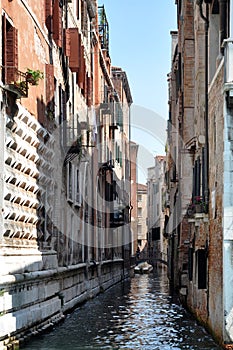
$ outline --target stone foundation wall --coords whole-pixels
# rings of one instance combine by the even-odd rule
[[[0,349],[6,350],[11,349],[17,349],[19,344],[29,337],[45,330],[64,318],[65,313],[77,306],[79,304],[93,297],[129,276],[129,271],[124,271],[123,266],[123,259],[111,261],[104,261],[101,263],[82,264],[50,270],[11,275],[6,276],[5,283],[1,284],[0,297]]]

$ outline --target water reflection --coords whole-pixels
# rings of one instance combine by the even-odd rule
[[[167,279],[165,273],[158,273],[156,272],[152,275],[137,275],[131,281],[114,287],[103,294],[88,302],[67,317],[64,323],[58,326],[51,332],[32,340],[24,349],[37,350],[58,350],[62,349],[69,350],[102,349],[111,349],[171,350],[188,349],[211,350],[220,349],[211,338],[179,304],[174,298],[169,295]]]

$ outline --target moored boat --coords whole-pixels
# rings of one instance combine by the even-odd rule
[[[153,271],[153,266],[146,261],[139,263],[136,267],[135,265],[134,272],[137,274],[147,274]]]

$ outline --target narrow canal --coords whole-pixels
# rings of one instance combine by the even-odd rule
[[[113,287],[104,293],[89,301],[77,309],[65,319],[63,323],[57,326],[50,332],[29,341],[22,349],[26,350],[75,350],[96,349],[100,350],[111,349],[170,350],[186,349],[211,350],[220,349],[202,327],[198,325],[191,315],[180,306],[176,299],[169,295],[169,288],[165,272],[155,272],[153,274],[147,275],[136,275],[132,280]]]

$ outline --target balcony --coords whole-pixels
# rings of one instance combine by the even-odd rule
[[[104,6],[99,6],[98,9],[98,15],[99,21],[98,26],[101,43],[101,47],[102,49],[107,51],[107,55],[109,52],[109,27]]]
[[[17,98],[24,98],[28,97],[28,86],[27,73],[22,72],[20,71],[15,67],[9,67],[4,66],[3,68],[2,66],[3,77],[5,77],[4,82],[5,82],[4,89],[13,93],[16,94]]]
[[[198,220],[202,220],[206,221],[206,218],[208,221],[208,206],[202,198],[202,197],[197,196],[199,197],[195,197],[189,205],[187,211],[188,221],[191,222],[195,222]]]

